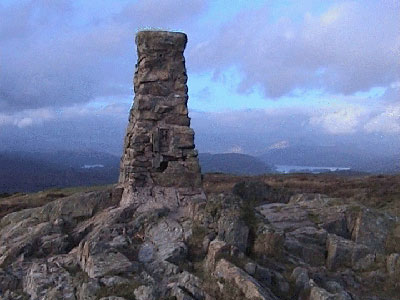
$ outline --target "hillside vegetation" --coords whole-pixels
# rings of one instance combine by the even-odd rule
[[[230,193],[235,185],[240,182],[247,181],[260,181],[278,189],[284,189],[292,194],[301,193],[318,193],[327,195],[331,197],[355,200],[367,206],[384,210],[400,216],[400,175],[380,175],[353,177],[324,174],[280,174],[256,176],[240,176],[225,174],[205,174],[203,177],[203,186],[207,194]],[[62,197],[68,196],[78,192],[93,191],[107,189],[110,185],[100,186],[64,188],[55,188],[32,194],[21,193],[0,195],[0,217],[10,212],[28,208],[38,207]]]

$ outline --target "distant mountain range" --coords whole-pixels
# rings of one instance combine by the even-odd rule
[[[239,175],[256,175],[274,172],[276,170],[266,163],[259,159],[255,157],[249,155],[234,153],[213,154],[205,153],[199,154],[199,159],[202,170],[202,173],[215,173],[215,172],[232,174]]]
[[[111,154],[95,152],[74,152],[60,151],[58,152],[39,153],[25,152],[6,152],[0,153],[0,193],[31,192],[57,187],[88,186],[109,184],[117,182],[119,173],[119,164],[120,158]],[[275,165],[282,165],[317,167],[350,167],[352,171],[356,171],[372,173],[400,173],[400,159],[394,158],[379,158],[362,155],[356,155],[327,147],[288,147],[279,149],[272,149],[260,157],[254,157],[249,155],[234,153],[215,154],[203,153],[199,154],[200,165],[203,173],[211,173],[215,172],[242,175],[255,175],[275,172]]]
[[[292,146],[278,149],[272,149],[258,157],[267,164],[276,165],[305,166],[314,167],[348,167],[355,171],[375,173],[400,173],[400,153],[398,157],[379,157],[364,153],[354,153],[338,147],[308,146]]]
[[[57,187],[87,186],[108,184],[117,181],[119,172],[119,157],[104,153],[74,152],[34,153],[26,152],[4,152],[0,154],[0,193],[26,192],[37,191]],[[95,165],[102,165],[102,167],[82,168],[86,165],[88,166]]]
[[[120,158],[116,156],[104,153],[94,152],[74,152],[60,151],[58,152],[41,153],[19,152],[6,152],[0,153],[0,193],[27,192],[37,191],[57,187],[87,186],[109,184],[117,182],[119,173],[119,164]],[[256,158],[248,155],[231,153],[229,154],[200,154],[199,157],[203,173],[214,172],[227,173],[241,175],[251,175],[267,173],[274,171],[267,164]]]

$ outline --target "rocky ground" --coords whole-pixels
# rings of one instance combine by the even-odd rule
[[[400,299],[400,222],[398,212],[400,185],[392,186],[396,177],[345,179],[310,175],[306,178],[283,176],[248,178],[209,174],[204,183],[208,201],[193,209],[187,216],[173,217],[173,212],[166,208],[159,208],[139,214],[134,207],[119,205],[120,192],[112,187],[76,193],[53,192],[30,195],[17,195],[0,200],[7,213],[0,215],[0,299],[127,299],[254,299]]]

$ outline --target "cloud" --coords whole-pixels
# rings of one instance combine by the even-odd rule
[[[163,28],[181,24],[186,21],[191,21],[193,17],[204,11],[209,1],[201,0],[194,0],[190,1],[182,0],[165,0],[161,1],[157,0],[148,0],[146,1],[139,1],[133,4],[129,4],[122,9],[121,13],[117,14],[113,19],[117,22],[125,22],[132,23],[135,25],[139,24],[148,28]]]
[[[226,152],[229,153],[243,153],[243,151],[242,147],[241,147],[237,145],[236,145],[232,147]]]
[[[70,0],[60,0],[56,1],[48,0],[23,0],[8,4],[0,4],[0,20],[2,20],[0,31],[0,41],[14,40],[28,37],[36,32],[44,29],[49,26],[62,26],[66,16],[73,12],[73,2]]]
[[[352,94],[358,91],[366,91],[375,86],[387,86],[400,78],[400,62],[398,58],[400,45],[400,6],[394,1],[377,2],[373,1],[335,1],[323,14],[317,15],[305,12],[301,21],[283,17],[277,20],[272,19],[269,4],[260,9],[251,9],[240,13],[222,28],[216,36],[197,44],[191,51],[189,57],[197,70],[211,70],[217,73],[235,64],[244,76],[237,91],[247,92],[256,87],[260,87],[266,96],[275,98],[292,93],[294,90],[321,89],[330,93]]]
[[[2,126],[15,126],[19,128],[23,128],[43,123],[55,119],[55,112],[50,109],[29,109],[21,112],[14,113],[12,114],[8,114],[0,113],[0,130]]]
[[[362,119],[366,114],[366,109],[360,106],[347,106],[349,107],[340,108],[333,111],[329,110],[321,113],[321,115],[315,115],[310,118],[310,125],[315,126],[321,126],[327,133],[334,134],[344,134],[355,133],[358,129],[358,127]]]
[[[309,143],[314,144],[314,140],[321,141],[325,139],[322,131],[314,130],[309,126],[307,126],[310,114],[293,109],[264,109],[244,110],[217,112],[189,112],[192,119],[192,126],[195,130],[196,134],[195,138],[196,144],[200,152],[224,152],[235,147],[240,147],[244,153],[260,154],[272,144],[278,141],[286,140],[292,144],[305,144]]]
[[[400,81],[396,82],[395,82],[388,87],[385,91],[380,100],[381,100],[383,104],[387,104],[400,103]]]
[[[365,124],[364,129],[368,132],[374,133],[389,134],[400,134],[400,104],[392,105],[386,108],[385,111],[379,114],[372,118]]]
[[[0,151],[8,150],[17,151],[42,151],[65,150],[75,150],[80,151],[85,150],[109,152],[118,155],[122,154],[122,144],[128,120],[129,112],[129,105],[116,103],[101,107],[97,107],[84,105],[74,105],[74,106],[56,110],[51,108],[31,110],[9,114],[0,114]]]
[[[138,1],[121,8],[120,12],[115,13],[104,8],[103,13],[95,19],[89,18],[82,20],[79,14],[82,14],[79,5],[71,1],[32,0],[0,7],[0,17],[5,26],[1,26],[0,33],[1,54],[0,59],[0,110],[9,112],[48,107],[62,107],[90,102],[100,98],[132,98],[132,79],[136,57],[134,41],[134,35],[137,29],[147,26],[168,26],[190,28],[186,23],[205,9],[206,2],[201,0],[191,1]]]
[[[280,141],[273,144],[268,147],[269,150],[276,149],[284,149],[289,147],[290,145],[289,141],[283,140],[284,141]]]
[[[55,8],[49,12],[44,10],[42,3],[51,3],[51,1],[39,1],[29,5],[34,7],[29,11],[30,18],[34,20],[31,34],[8,42],[0,39],[5,44],[0,59],[1,70],[0,77],[0,110],[5,111],[12,111],[45,107],[59,107],[88,102],[100,96],[130,94],[129,77],[130,79],[129,69],[120,65],[126,65],[128,51],[126,46],[130,40],[128,32],[121,28],[116,28],[112,25],[93,26],[88,29],[75,29],[70,20],[66,20],[67,25],[61,26],[60,30],[51,30],[52,27],[40,26],[40,20],[36,20],[37,10],[49,18],[60,13]],[[124,82],[121,76],[126,76],[126,86],[122,87]],[[118,58],[120,54],[124,59]],[[133,69],[133,59],[131,63]]]
[[[22,0],[0,5],[0,149],[102,149],[119,155],[128,119],[130,104],[117,99],[133,99],[132,78],[136,59],[134,37],[137,28],[151,27],[182,30],[188,33],[190,42],[185,53],[189,72],[214,72],[214,80],[224,81],[223,75],[225,70],[239,70],[240,85],[228,78],[226,82],[244,94],[254,89],[263,91],[266,97],[278,97],[309,89],[319,89],[326,93],[351,94],[378,86],[386,87],[386,92],[373,108],[367,104],[368,99],[353,101],[349,96],[345,100],[354,104],[323,108],[315,112],[310,106],[267,109],[209,112],[191,111],[192,123],[196,133],[196,144],[200,151],[223,152],[229,149],[240,149],[245,153],[256,153],[274,145],[284,147],[286,140],[290,145],[303,144],[315,145],[354,142],[371,145],[388,145],[385,138],[373,139],[378,133],[390,136],[399,132],[398,117],[399,90],[400,6],[399,1],[330,1],[320,13],[308,13],[309,9],[320,8],[320,1],[307,0],[307,5],[294,1],[288,1],[290,7],[281,10],[282,17],[273,17],[270,0],[262,7],[243,11],[221,26],[207,26],[207,17],[203,18],[211,2],[204,0],[186,1],[182,0],[101,2],[95,4],[96,10],[90,2],[36,0]],[[195,101],[214,101],[210,95],[218,95],[215,86],[206,86],[193,96]],[[292,10],[301,11],[301,18],[294,18],[286,13]],[[340,95],[335,95],[333,99],[339,100]]]
[[[364,126],[368,120],[368,114],[359,118],[358,124],[352,132],[328,134],[324,125],[332,123],[322,123],[311,125],[309,119],[316,115],[313,110],[281,109],[262,109],[218,112],[207,112],[191,111],[192,127],[196,133],[195,138],[196,148],[201,152],[219,153],[236,151],[256,155],[261,155],[272,145],[283,147],[289,143],[292,148],[301,145],[313,146],[330,145],[336,145],[357,151],[360,147],[367,152],[372,151],[387,153],[393,153],[400,148],[400,139],[394,139],[392,135],[378,135],[374,132],[365,130]],[[122,151],[123,142],[129,115],[130,104],[115,103],[100,106],[92,104],[88,105],[76,105],[60,109],[47,108],[13,113],[0,113],[0,151],[8,150],[31,151],[74,150],[85,150],[102,151],[120,155]],[[326,115],[330,114],[327,109]]]

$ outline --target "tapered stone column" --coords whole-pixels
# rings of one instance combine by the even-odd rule
[[[137,34],[136,39],[138,59],[134,79],[134,89],[135,93],[134,104],[130,112],[129,123],[125,139],[120,171],[119,186],[124,189],[121,204],[125,205],[138,204],[144,210],[154,207],[169,206],[179,206],[187,195],[204,197],[202,190],[201,174],[194,142],[194,132],[190,127],[190,120],[187,107],[188,98],[187,77],[183,52],[187,42],[187,37],[184,33],[160,31],[142,31]]]

